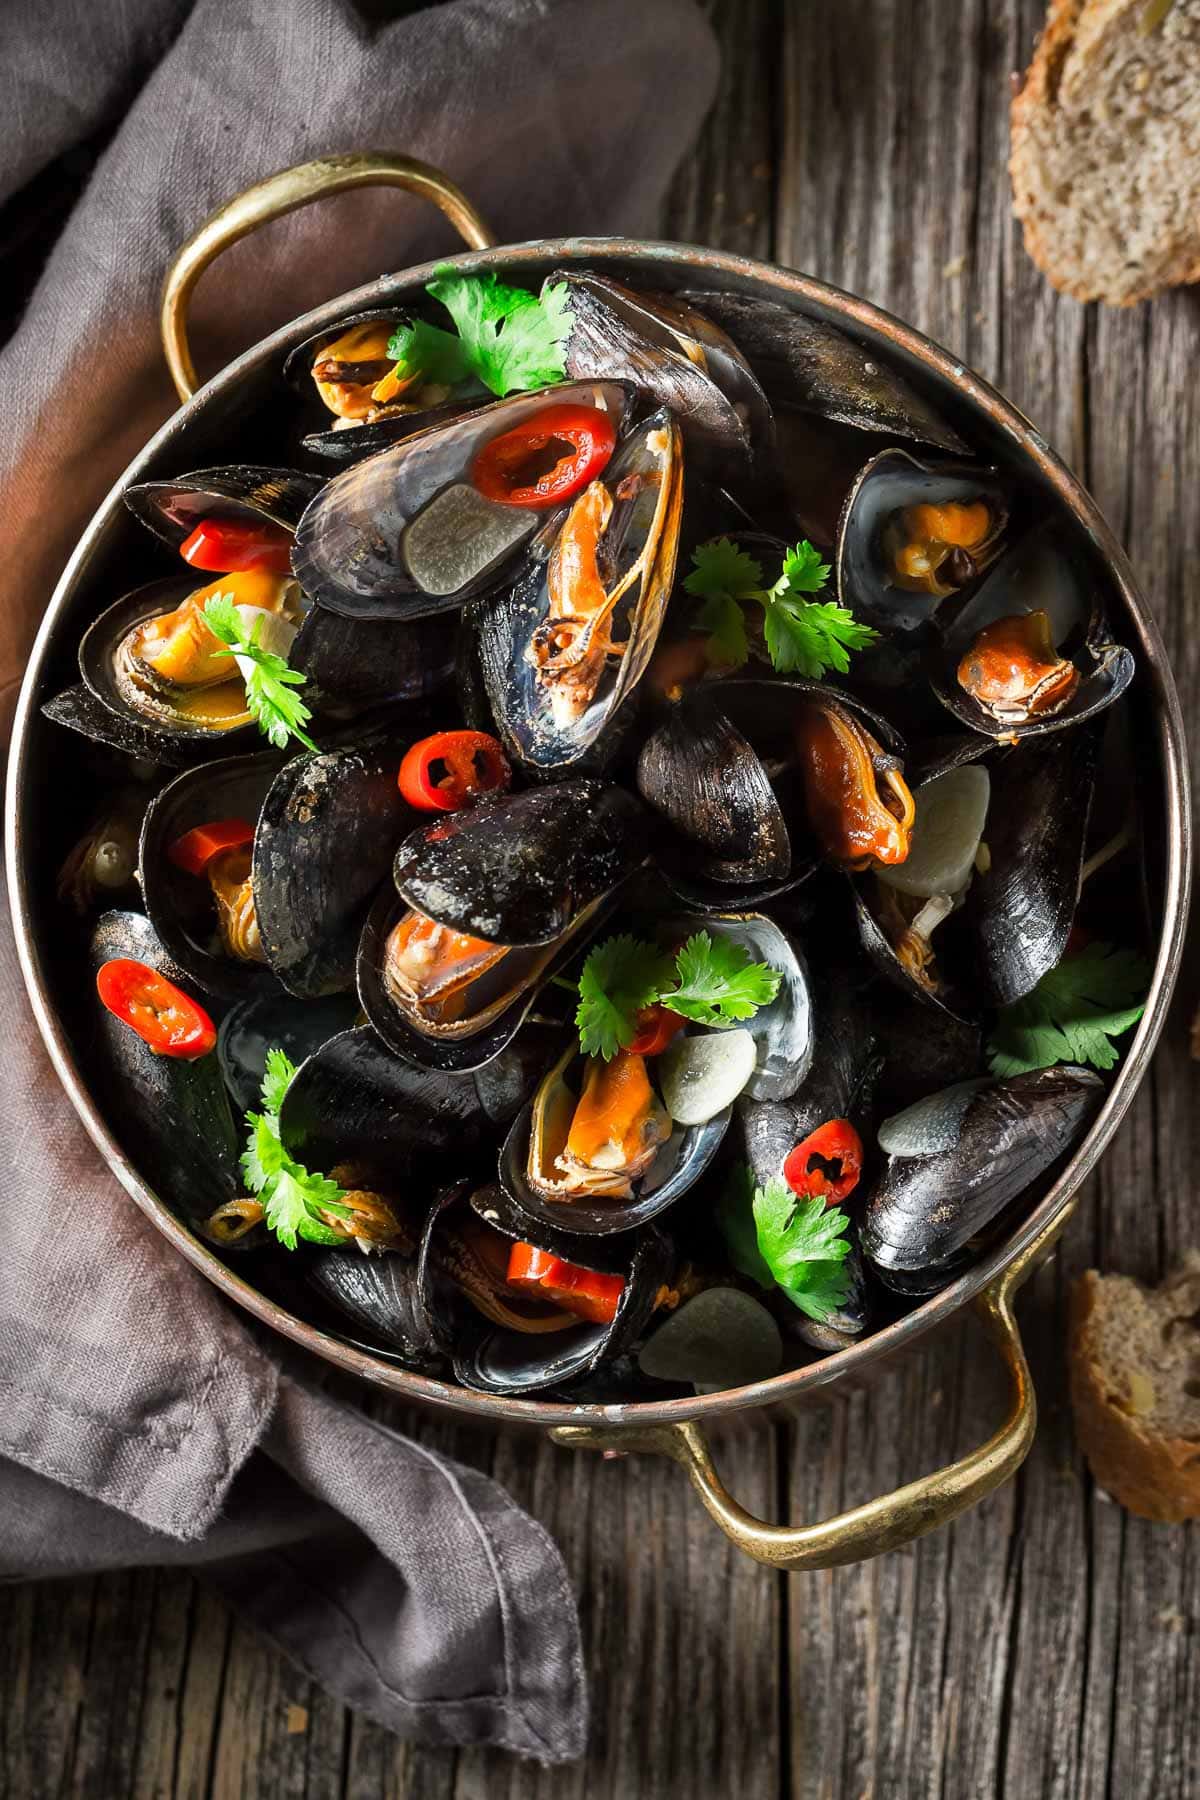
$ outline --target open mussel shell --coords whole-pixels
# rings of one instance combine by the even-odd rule
[[[236,1104],[243,1112],[259,1109],[268,1050],[280,1048],[297,1067],[332,1038],[355,1024],[359,1010],[356,995],[337,995],[302,1001],[283,992],[242,1000],[227,1011],[219,1026],[217,1052],[225,1080]]]
[[[961,454],[968,446],[904,376],[838,329],[784,305],[755,296],[705,290],[686,292],[679,297],[712,320],[735,342],[776,407],[789,406],[825,419],[908,439]]]
[[[681,941],[700,931],[723,937],[738,945],[753,962],[766,964],[782,976],[776,998],[736,1026],[753,1038],[756,1050],[756,1069],[741,1093],[750,1100],[782,1100],[794,1094],[806,1078],[813,1063],[815,1042],[814,1009],[809,972],[798,945],[775,921],[760,913],[732,910],[725,913],[670,919],[670,935]]]
[[[249,710],[238,712],[219,725],[192,718],[147,698],[144,706],[134,704],[118,682],[117,653],[122,643],[133,630],[154,617],[174,610],[206,583],[202,574],[196,573],[150,582],[128,593],[101,614],[85,632],[79,647],[79,664],[84,683],[96,699],[116,717],[137,727],[137,739],[149,745],[146,754],[168,762],[182,746],[195,761],[195,754],[226,755],[258,737]]]
[[[135,516],[170,547],[177,550],[199,523],[211,517],[273,523],[293,532],[304,511],[323,485],[320,477],[279,467],[238,464],[199,470],[170,479],[135,484],[126,490],[123,497]]]
[[[638,1366],[643,1374],[655,1380],[690,1383],[705,1392],[718,1391],[768,1379],[780,1371],[783,1360],[783,1345],[778,1324],[760,1300],[735,1287],[710,1287],[691,1297],[653,1328],[638,1353]]]
[[[903,1124],[903,1141],[913,1153],[921,1143],[922,1108],[927,1116],[929,1153],[888,1156],[866,1206],[861,1233],[862,1249],[887,1284],[908,1291],[931,1291],[964,1266],[971,1243],[1020,1195],[1071,1151],[1103,1101],[1105,1086],[1100,1077],[1087,1069],[1066,1065],[988,1082],[967,1097],[952,1141],[948,1141],[948,1110],[944,1095],[933,1095],[909,1109]]]
[[[1003,1007],[1025,996],[1063,958],[1078,902],[1104,720],[1096,720],[1076,730],[1021,744],[1002,758],[993,771],[993,794],[986,827],[986,856],[969,890],[965,911],[974,936],[978,971],[991,1003]]]
[[[310,1287],[329,1305],[371,1337],[384,1343],[405,1366],[426,1374],[443,1368],[445,1358],[430,1324],[414,1258],[390,1249],[366,1256],[355,1246],[344,1249],[323,1250],[306,1257],[305,1276]]]
[[[642,806],[625,790],[595,779],[578,779],[485,801],[414,831],[397,850],[393,870],[396,889],[407,905],[453,930],[500,945],[531,946],[556,942],[586,907],[611,891],[644,859],[646,822]]]
[[[573,512],[545,537],[546,558],[534,560],[508,593],[481,609],[477,624],[479,661],[491,711],[506,748],[516,759],[541,773],[564,769],[588,756],[600,757],[600,737],[608,732],[648,666],[667,608],[674,579],[682,505],[683,459],[679,430],[668,414],[660,411],[633,429],[620,445],[600,479],[613,505],[592,560],[606,598],[616,596],[607,617],[590,628],[594,596],[572,546]],[[600,629],[612,644],[607,658],[590,667],[586,647]],[[575,632],[573,662],[550,630],[559,619],[558,633]],[[534,653],[540,634],[553,636],[544,662]]]
[[[324,718],[353,718],[366,711],[422,701],[450,682],[455,667],[456,625],[450,616],[431,617],[417,622],[345,618],[314,605],[303,620],[289,653],[289,665],[306,677],[305,698]]]
[[[627,392],[615,383],[572,383],[510,396],[404,438],[398,444],[351,466],[330,480],[299,522],[292,566],[307,595],[329,610],[354,618],[408,620],[460,607],[467,599],[497,587],[513,567],[532,534],[545,523],[545,512],[494,502],[478,492],[469,478],[477,456],[494,438],[536,420],[539,413],[565,403],[598,407],[610,413],[619,432],[626,411]]]
[[[191,874],[173,864],[168,853],[173,843],[195,828],[218,821],[240,819],[254,827],[281,764],[281,757],[268,753],[252,756],[223,758],[183,772],[162,789],[146,812],[139,848],[139,880],[148,917],[167,951],[193,981],[226,1000],[279,991],[276,980],[263,955],[233,954],[222,939],[212,889],[206,874]],[[245,935],[245,949],[260,948],[258,930]]]
[[[531,1221],[531,1230],[543,1224],[585,1237],[632,1232],[668,1210],[690,1190],[711,1165],[728,1127],[733,1109],[728,1107],[702,1125],[674,1128],[642,1176],[634,1180],[632,1200],[577,1196],[553,1201],[543,1198],[529,1182],[529,1169],[535,1139],[540,1140],[543,1159],[551,1166],[556,1152],[542,1126],[553,1129],[557,1119],[565,1120],[579,1090],[571,1084],[580,1059],[570,1050],[546,1076],[531,1101],[513,1123],[501,1151],[498,1168],[499,1180],[516,1209]]]
[[[568,287],[573,325],[565,350],[566,370],[573,378],[612,379],[628,382],[655,405],[668,408],[678,421],[689,447],[726,454],[747,451],[752,443],[770,440],[771,414],[767,398],[739,348],[711,319],[666,295],[640,293],[604,276],[561,270],[548,279]]]
[[[1103,612],[1090,587],[1084,555],[1065,546],[1063,529],[1044,526],[1031,533],[997,562],[981,584],[959,604],[948,605],[938,622],[945,620],[941,641],[929,654],[929,677],[938,699],[962,724],[997,741],[1009,743],[1057,732],[1094,716],[1115,701],[1130,684],[1136,667],[1131,651],[1112,641]],[[960,672],[984,630],[1006,619],[1019,619],[1044,614],[1052,649],[1035,653],[1040,667],[1042,655],[1052,656],[1060,668],[1073,663],[1078,682],[1062,703],[1047,702],[1037,711],[1014,699],[986,706],[961,682]]]
[[[841,603],[889,635],[915,632],[928,623],[944,600],[974,582],[1000,551],[1009,508],[995,470],[954,463],[927,466],[900,448],[884,450],[862,469],[847,500],[839,527],[836,558],[838,592]],[[931,548],[918,565],[925,573],[904,572],[905,560],[918,567],[912,552],[922,540],[912,508],[971,508],[970,525],[971,547]]]
[[[155,1053],[135,1032],[112,1016],[96,999],[94,1010],[98,1046],[103,1055],[101,1079],[128,1157],[167,1202],[180,1207],[191,1225],[201,1224],[215,1208],[243,1192],[238,1162],[238,1135],[216,1053],[191,1061]],[[99,917],[89,945],[92,972],[111,959],[132,959],[154,968],[188,991],[188,976],[167,953],[146,917],[133,912],[111,911]]]
[[[478,1141],[489,1123],[473,1079],[419,1069],[393,1056],[369,1026],[356,1026],[328,1040],[303,1063],[290,1083],[280,1111],[280,1136],[288,1152],[307,1166],[325,1170],[346,1163],[388,1191],[414,1165],[428,1160],[434,1167]]]
[[[81,682],[68,687],[44,703],[40,710],[47,719],[106,747],[143,762],[172,767],[189,766],[225,747],[224,740],[218,739],[215,747],[198,738],[183,739],[139,722],[132,713],[118,712],[100,700],[86,684]]]
[[[413,816],[398,791],[399,748],[384,745],[296,757],[281,769],[266,796],[255,837],[253,877],[256,910],[265,954],[272,970],[288,991],[303,998],[347,990],[353,987],[359,939],[372,898],[384,880],[398,839]]]

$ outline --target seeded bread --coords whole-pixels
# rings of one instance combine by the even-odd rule
[[[1012,103],[1011,173],[1016,215],[1023,221],[1026,250],[1057,288],[1078,299],[1128,305],[1170,286],[1200,280],[1200,0],[1053,0],[1022,89]]]
[[[1070,1381],[1077,1436],[1098,1484],[1117,1501],[1142,1517],[1171,1523],[1200,1516],[1200,1253],[1193,1251],[1159,1289],[1149,1290],[1130,1278],[1088,1271],[1073,1285],[1070,1313]]]

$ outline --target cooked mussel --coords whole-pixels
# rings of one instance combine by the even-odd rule
[[[144,785],[126,787],[110,795],[61,864],[56,881],[56,896],[83,917],[99,904],[111,907],[136,896],[139,839],[145,813],[151,798],[151,790]]]
[[[729,1107],[702,1125],[675,1129],[650,1080],[645,1059],[621,1050],[610,1062],[582,1057],[572,1046],[548,1074],[509,1132],[500,1156],[499,1179],[515,1206],[532,1218],[587,1236],[631,1231],[665,1211],[698,1181],[714,1157],[730,1121]]]
[[[367,712],[411,705],[426,699],[448,683],[454,673],[456,650],[456,621],[450,616],[437,616],[410,623],[395,620],[346,618],[316,606],[304,618],[288,655],[291,667],[306,677],[305,701],[326,719],[354,719]]]
[[[843,603],[888,634],[910,632],[929,622],[943,600],[972,584],[1000,550],[1009,510],[995,471],[959,464],[925,465],[901,449],[889,449],[876,456],[861,472],[846,502],[839,529],[836,561],[839,598]]]
[[[776,406],[790,407],[865,430],[903,437],[961,455],[967,447],[950,426],[893,366],[883,363],[837,328],[796,309],[757,296],[707,290],[685,292],[680,298],[717,324],[737,345]]]
[[[1072,554],[1057,532],[1042,526],[1000,560],[980,586],[956,610],[930,660],[930,678],[939,699],[966,727],[1007,743],[1057,731],[1091,717],[1112,703],[1129,686],[1135,667],[1133,655],[1110,638],[1101,607],[1089,591],[1083,552]]]
[[[847,870],[902,864],[906,858],[915,811],[914,800],[902,774],[903,762],[894,750],[886,749],[875,733],[884,723],[822,684],[809,684],[805,693],[798,682],[793,724],[808,821],[824,858]],[[896,737],[884,728],[893,743]]]
[[[863,1250],[886,1283],[908,1292],[935,1292],[969,1263],[971,1244],[997,1220],[1007,1205],[1067,1155],[1103,1102],[1104,1083],[1092,1070],[1067,1065],[977,1084],[972,1082],[927,1098],[881,1126],[881,1142],[894,1145],[868,1201],[861,1231]]]
[[[241,1000],[226,1012],[219,1025],[217,1051],[224,1077],[236,1105],[242,1112],[259,1110],[268,1051],[280,1048],[294,1065],[300,1065],[332,1038],[354,1026],[359,1012],[356,995],[341,994],[302,1001],[281,991]]]
[[[408,620],[455,608],[500,584],[535,531],[545,523],[547,501],[500,500],[483,491],[482,458],[491,463],[508,452],[491,448],[502,437],[513,450],[505,465],[513,494],[532,493],[558,443],[554,425],[565,407],[584,409],[597,420],[596,437],[620,434],[626,407],[626,390],[612,383],[567,383],[537,392],[513,395],[414,434],[336,475],[324,488],[299,522],[293,555],[294,569],[307,594],[328,610],[354,618]],[[538,433],[539,417],[547,421],[544,432]]]
[[[574,378],[621,380],[676,416],[691,449],[745,453],[751,445],[770,441],[771,413],[767,398],[738,347],[711,319],[673,296],[638,292],[605,276],[565,271],[550,277],[568,288],[573,323],[565,351],[567,372]]]
[[[479,660],[493,717],[511,755],[541,772],[565,768],[594,750],[643,675],[656,644],[674,580],[683,486],[683,464],[679,429],[664,411],[641,423],[626,438],[603,473],[580,494],[548,540],[545,561],[534,561],[508,594],[493,601],[478,617]]]
[[[808,1075],[814,1056],[813,1002],[808,968],[797,942],[774,921],[760,912],[732,912],[670,918],[666,930],[672,939],[681,941],[698,931],[725,938],[738,945],[752,962],[765,963],[782,977],[775,998],[736,1028],[750,1036],[755,1048],[754,1072],[740,1092],[749,1098],[760,1100],[784,1099],[796,1092]]]
[[[322,479],[305,473],[272,466],[238,464],[203,469],[173,478],[134,484],[125,491],[124,500],[138,519],[171,548],[178,551],[205,521],[234,522],[255,527],[274,528],[275,542],[285,550],[304,510],[322,487]],[[207,561],[196,566],[214,569],[215,563]]]
[[[414,1246],[412,1251],[391,1249],[365,1257],[355,1248],[322,1250],[306,1259],[305,1274],[308,1284],[328,1304],[367,1335],[372,1351],[379,1340],[406,1366],[422,1373],[434,1373],[444,1365],[444,1354],[431,1327],[420,1286]]]
[[[48,720],[142,764],[169,767],[186,767],[204,759],[213,746],[200,736],[181,738],[140,723],[130,714],[119,712],[100,700],[86,683],[78,682],[61,691],[43,704],[41,711]],[[219,740],[219,748],[225,749],[229,740]]]

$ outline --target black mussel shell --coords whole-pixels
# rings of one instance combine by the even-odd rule
[[[585,908],[616,887],[645,856],[646,819],[640,804],[626,791],[595,779],[579,779],[486,801],[412,832],[396,853],[393,873],[397,890],[407,905],[456,931],[497,944],[525,947],[557,941]]]
[[[530,1020],[512,1040],[485,1064],[474,1069],[473,1077],[480,1102],[490,1123],[507,1126],[532,1097],[548,1065],[561,1053],[566,1037],[566,1027]]]
[[[324,1250],[306,1258],[305,1276],[310,1286],[335,1309],[397,1353],[404,1365],[428,1374],[441,1368],[444,1358],[431,1329],[420,1288],[415,1260],[391,1250],[365,1256],[356,1246],[345,1249]]]
[[[215,1208],[243,1192],[238,1162],[238,1135],[216,1052],[191,1061],[154,1053],[134,1031],[120,1022],[95,1001],[96,1034],[103,1057],[102,1082],[128,1158],[166,1203],[179,1207],[190,1224],[200,1225]],[[173,962],[143,915],[115,910],[99,917],[89,947],[93,971],[111,959],[131,959],[149,965],[188,991],[188,975]]]
[[[783,977],[776,998],[738,1025],[754,1039],[757,1052],[756,1068],[742,1095],[753,1100],[777,1100],[791,1097],[806,1079],[813,1063],[815,1042],[813,997],[808,969],[798,944],[773,920],[758,912],[730,910],[724,913],[672,919],[669,923],[671,937],[681,941],[700,931],[729,939],[745,951],[752,962],[765,963]]]
[[[945,1096],[931,1096],[910,1110],[903,1124],[888,1120],[886,1138],[917,1148],[923,1118],[928,1127],[929,1154],[890,1154],[867,1203],[860,1239],[865,1253],[887,1284],[953,1272],[973,1239],[995,1221],[1002,1211],[1071,1150],[1101,1105],[1105,1090],[1101,1077],[1086,1069],[1067,1065],[987,1082],[965,1095],[966,1104],[957,1120],[949,1116]]]
[[[218,1054],[225,1080],[237,1107],[243,1111],[259,1110],[268,1050],[278,1047],[298,1066],[333,1037],[354,1025],[359,1011],[356,995],[337,995],[302,1001],[281,992],[241,1001],[224,1015],[218,1033]]]
[[[327,1170],[345,1162],[389,1192],[398,1176],[428,1158],[436,1164],[477,1142],[489,1123],[472,1077],[421,1070],[393,1056],[369,1026],[356,1026],[328,1040],[305,1061],[289,1085],[280,1113],[280,1135],[287,1151],[307,1166]]]
[[[862,429],[902,437],[961,454],[968,446],[899,372],[833,326],[784,305],[755,296],[709,291],[690,291],[680,296],[716,323],[735,342],[777,408],[783,405]]]
[[[1104,724],[1100,719],[1074,730],[1020,745],[1001,760],[993,772],[993,794],[986,828],[987,864],[977,872],[967,898],[967,917],[974,933],[979,974],[991,1003],[1002,1007],[1025,996],[1062,959],[1075,916]]]
[[[216,517],[266,521],[294,530],[302,514],[323,485],[321,478],[289,469],[256,465],[229,465],[196,471],[170,479],[136,484],[125,490],[124,499],[137,518],[171,548],[176,550],[203,519]]]
[[[1113,703],[1127,689],[1136,669],[1131,651],[1111,640],[1102,609],[1090,590],[1085,554],[1064,548],[1064,527],[1044,526],[1032,532],[997,562],[977,589],[940,616],[947,621],[940,641],[928,658],[929,677],[938,699],[963,725],[1000,743],[1053,734],[1090,718]],[[1040,612],[1048,616],[1051,637],[1058,656],[1074,662],[1081,679],[1064,705],[1030,717],[998,716],[965,690],[958,678],[959,665],[981,631],[1002,618]]]
[[[416,622],[345,618],[315,605],[303,620],[288,656],[291,667],[306,676],[305,700],[325,717],[354,717],[370,709],[424,700],[449,682],[454,671],[456,630],[451,617],[432,617]]]
[[[258,733],[248,712],[222,728],[188,723],[176,715],[141,711],[130,705],[117,685],[115,655],[123,639],[142,622],[179,607],[187,596],[208,584],[202,573],[150,582],[128,593],[101,614],[85,632],[79,647],[79,668],[85,684],[95,698],[120,720],[137,727],[137,738],[150,746],[144,753],[160,761],[176,760],[181,747],[186,747],[190,762],[203,755],[227,755],[258,739]],[[120,748],[127,746],[117,738],[106,738]]]
[[[252,756],[222,758],[179,774],[157,795],[146,812],[139,848],[139,878],[147,914],[165,949],[191,979],[211,993],[230,999],[277,992],[279,986],[266,960],[236,957],[222,944],[211,886],[205,874],[193,875],[173,865],[168,848],[193,828],[216,821],[243,819],[253,828],[257,824],[265,798],[282,765],[279,755],[265,753]]]
[[[722,1391],[767,1379],[781,1371],[784,1347],[776,1320],[761,1301],[738,1288],[714,1287],[703,1289],[655,1325],[637,1355],[641,1373],[656,1380],[693,1383],[702,1392]]]
[[[89,739],[141,761],[171,767],[190,766],[225,747],[223,738],[215,745],[196,739],[184,739],[139,723],[131,713],[119,713],[96,697],[89,687],[82,682],[67,688],[44,703],[41,709],[46,718]]]
[[[630,1201],[580,1197],[569,1200],[545,1200],[529,1183],[527,1172],[534,1121],[552,1084],[564,1082],[574,1058],[567,1056],[549,1072],[534,1097],[515,1120],[501,1149],[498,1168],[499,1179],[518,1214],[527,1215],[531,1232],[544,1225],[587,1237],[632,1232],[667,1211],[695,1185],[712,1163],[730,1123],[733,1108],[727,1108],[703,1124],[689,1127],[676,1126],[643,1176],[634,1185],[634,1196]]]
[[[933,1029],[926,1008],[902,997],[901,992],[880,991],[872,996],[872,1020],[883,1062],[879,1077],[879,1104],[898,1111],[926,1095],[979,1073],[983,1067],[982,1031],[979,1022],[960,1020],[944,1012]]]
[[[1008,515],[1008,504],[995,470],[956,463],[925,465],[902,449],[887,449],[863,467],[848,498],[840,521],[836,558],[838,594],[842,604],[888,634],[915,632],[926,626],[949,593],[957,593],[973,583],[999,552]],[[901,515],[906,508],[920,504],[970,504],[979,500],[987,505],[991,525],[975,552],[953,551],[938,573],[938,586],[947,592],[910,591],[899,582],[892,559]]]
[[[602,762],[619,714],[645,672],[657,642],[674,581],[682,505],[683,459],[678,428],[663,411],[643,421],[623,439],[601,479],[613,502],[611,517],[599,543],[599,560],[607,594],[625,586],[610,620],[613,640],[623,646],[618,661],[609,656],[583,709],[577,712],[564,688],[548,685],[544,669],[529,656],[537,635],[551,617],[550,579],[561,533],[569,521],[569,514],[539,537],[539,553],[510,591],[479,610],[477,622],[479,662],[493,717],[509,754],[540,774],[567,768],[586,757]],[[555,703],[566,699],[566,716],[556,715]]]
[[[343,466],[357,463],[392,447],[400,441],[421,431],[445,424],[478,406],[483,396],[479,390],[473,390],[469,398],[449,399],[427,406],[416,406],[379,418],[372,422],[347,424],[307,434],[301,439],[301,447],[310,454],[330,463]]]
[[[535,1242],[538,1247],[569,1262],[575,1262],[604,1273],[622,1273],[629,1265],[630,1241],[626,1236],[597,1236],[582,1238],[571,1230],[569,1219],[560,1224],[545,1220],[532,1224],[528,1215],[497,1181],[474,1190],[469,1199],[470,1209],[485,1223],[511,1241]]]
[[[565,352],[567,373],[574,378],[620,380],[630,384],[657,406],[667,407],[677,419],[690,448],[727,454],[748,451],[752,441],[768,441],[772,429],[768,400],[737,346],[707,317],[665,295],[640,293],[606,277],[561,270],[549,278],[568,287],[573,321]]]
[[[626,390],[613,383],[575,383],[510,396],[409,436],[396,445],[349,467],[330,480],[299,522],[292,563],[306,594],[329,610],[352,617],[408,620],[459,607],[468,599],[498,587],[519,558],[532,534],[546,523],[546,512],[507,506],[485,499],[469,482],[470,468],[485,445],[552,406],[573,402],[607,409],[620,429],[627,403]],[[411,570],[418,544],[421,580]]]
[[[297,757],[286,764],[271,785],[263,807],[254,844],[254,893],[263,945],[272,970],[289,992],[305,998],[346,990],[353,986],[359,937],[373,896],[385,878],[397,841],[413,816],[397,790],[398,747],[382,745]]]

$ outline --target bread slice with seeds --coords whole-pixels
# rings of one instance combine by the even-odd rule
[[[1023,87],[1012,103],[1011,173],[1016,215],[1023,221],[1026,250],[1055,286],[1075,298],[1126,306],[1173,285],[1200,280],[1200,0],[1053,0]]]
[[[1150,1290],[1128,1277],[1088,1271],[1073,1285],[1070,1310],[1070,1381],[1077,1436],[1097,1483],[1118,1502],[1145,1518],[1173,1523],[1200,1516],[1200,1253],[1193,1251],[1159,1289]]]

